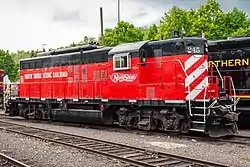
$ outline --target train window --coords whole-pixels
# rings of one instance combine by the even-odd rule
[[[130,69],[131,58],[131,54],[129,53],[120,53],[122,54],[117,54],[113,56],[113,66],[114,70],[125,70]]]
[[[162,56],[163,55],[162,50],[163,49],[154,49],[153,52],[154,52],[154,56],[157,57]]]
[[[169,42],[167,43],[163,43],[162,52],[164,53],[161,53],[165,56],[169,55],[173,55],[175,53],[175,49],[174,42]]]
[[[120,68],[120,57],[114,57],[115,64],[115,68]]]
[[[185,54],[186,50],[185,52],[185,46],[184,41],[177,41],[176,43],[175,41],[173,48],[173,52],[176,54]]]

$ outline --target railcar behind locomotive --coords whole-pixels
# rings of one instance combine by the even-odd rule
[[[208,42],[209,46],[209,60],[214,62],[218,68],[222,76],[228,75],[232,77],[235,87],[236,97],[241,99],[237,105],[237,110],[241,113],[239,119],[239,124],[244,125],[249,124],[250,110],[250,37],[234,37],[224,40],[210,41]]]
[[[224,82],[230,82],[230,86],[234,86],[232,81],[229,76],[223,78],[209,73],[207,49],[207,42],[204,38],[190,37],[184,38],[176,38],[158,41],[142,41],[134,43],[121,44],[113,48],[106,47],[102,48],[93,48],[85,50],[82,49],[53,54],[47,53],[38,57],[26,59],[20,61],[20,74],[19,95],[10,99],[5,111],[11,115],[19,115],[25,118],[32,119],[49,119],[63,121],[79,122],[103,124],[112,124],[117,121],[121,127],[131,127],[146,130],[159,130],[183,133],[187,133],[190,131],[197,131],[202,132],[214,137],[228,135],[237,133],[237,127],[236,123],[238,116],[235,110],[236,107],[235,98],[227,95],[228,87],[224,86]]]
[[[4,70],[0,70],[0,108],[2,109],[4,106],[4,77],[5,71]]]

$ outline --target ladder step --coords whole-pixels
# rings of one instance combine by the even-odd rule
[[[137,124],[145,126],[149,124],[150,120],[148,119],[144,119],[142,120]]]
[[[204,130],[202,129],[190,129],[191,131],[204,132]]]
[[[191,108],[200,109],[204,109],[204,107],[193,107]],[[208,107],[205,107],[206,110]]]
[[[204,117],[204,114],[192,114],[195,116],[200,116]]]
[[[197,121],[192,121],[192,123],[199,124],[205,124],[205,122]]]

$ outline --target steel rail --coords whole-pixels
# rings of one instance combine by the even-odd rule
[[[7,166],[11,167],[15,166],[16,167],[29,167],[29,166],[17,160],[2,153],[0,153],[0,159],[5,161],[4,164],[1,164],[0,162],[0,165],[3,165],[5,167],[9,167]]]

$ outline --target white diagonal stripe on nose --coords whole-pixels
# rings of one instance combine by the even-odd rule
[[[204,61],[201,65],[190,74],[185,80],[185,87],[187,87],[197,78],[206,70],[207,70],[207,61]]]
[[[204,89],[207,85],[208,83],[208,78],[206,77],[191,91],[186,97],[186,99],[192,99],[192,100],[196,98]]]
[[[195,55],[191,56],[188,60],[185,61],[185,71],[186,71],[192,66],[201,58],[202,58],[202,55]]]

